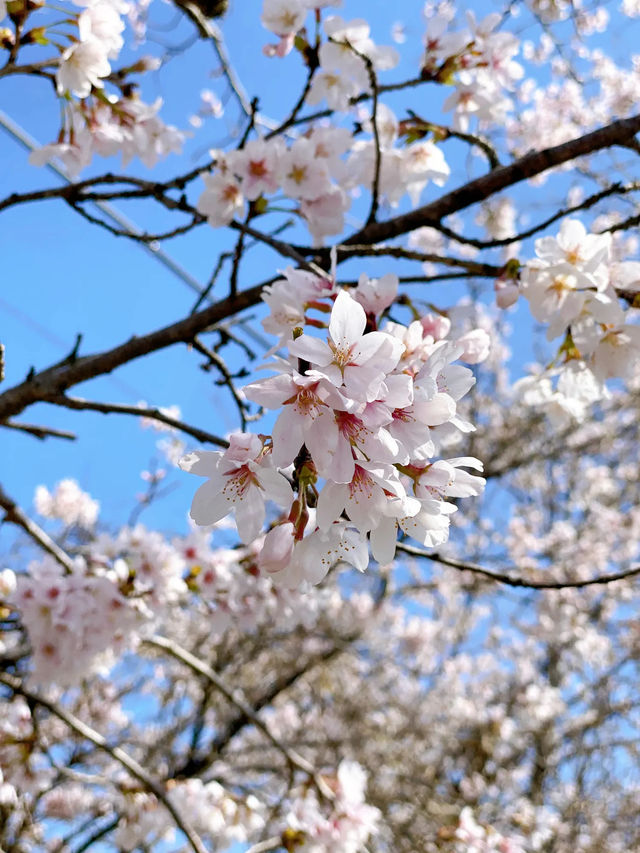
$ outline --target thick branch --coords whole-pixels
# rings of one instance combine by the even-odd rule
[[[486,175],[474,180],[428,204],[384,222],[369,224],[346,240],[345,244],[371,244],[403,235],[423,226],[438,224],[443,218],[492,196],[504,189],[576,158],[617,145],[625,145],[640,129],[640,114],[629,118],[616,121],[597,130],[560,145],[527,154],[509,165],[494,170]]]
[[[197,313],[149,334],[132,338],[123,344],[97,354],[67,359],[41,371],[29,375],[25,381],[6,390],[0,396],[0,423],[16,415],[35,402],[53,400],[75,385],[101,375],[107,374],[121,366],[143,356],[181,342],[191,342],[197,333],[255,304],[260,300],[263,284],[259,285],[222,300]]]

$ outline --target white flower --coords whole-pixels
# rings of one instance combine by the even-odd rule
[[[44,517],[61,520],[68,526],[77,525],[86,528],[92,527],[97,520],[100,504],[80,489],[76,481],[69,479],[64,479],[57,484],[54,492],[50,493],[45,486],[41,485],[36,488],[34,499],[36,511]]]
[[[350,205],[350,201],[344,191],[339,186],[330,187],[329,191],[313,199],[302,199],[300,206],[300,212],[307,222],[308,228],[317,244],[321,242],[325,236],[339,234],[344,229],[344,214]]]
[[[541,260],[550,265],[565,264],[575,268],[588,277],[594,275],[600,265],[608,260],[611,242],[611,235],[607,234],[600,235],[588,234],[583,224],[578,220],[564,220],[557,238],[551,237],[538,238],[535,243],[536,254]],[[592,286],[600,283],[600,278],[588,278],[588,283]]]
[[[12,595],[16,588],[16,575],[11,569],[5,569],[0,572],[0,601],[7,598]]]
[[[344,510],[353,524],[364,534],[380,525],[384,517],[400,518],[417,514],[420,508],[420,502],[407,495],[395,468],[390,464],[356,461],[352,482],[345,484],[328,482],[320,493],[317,509],[317,523],[321,529],[328,530],[331,524],[338,519]]]
[[[36,149],[29,154],[29,164],[36,166],[42,166],[54,160],[60,160],[68,174],[70,178],[75,178],[91,161],[92,157],[91,140],[88,134],[76,134],[73,143],[69,142],[52,143]]]
[[[57,92],[61,94],[68,91],[80,98],[87,98],[91,92],[92,87],[103,88],[101,79],[109,75],[111,71],[106,49],[102,42],[92,36],[85,41],[81,41],[72,45],[62,53],[56,76]]]
[[[269,543],[268,564],[264,562],[261,554],[260,563],[261,568],[266,568],[274,585],[288,589],[296,589],[304,582],[314,584],[320,583],[332,567],[338,563],[345,562],[362,572],[367,568],[369,560],[368,546],[365,536],[344,522],[340,521],[331,525],[328,530],[315,529],[292,547],[285,540],[287,534],[293,542],[292,531],[293,525],[286,524],[274,529],[274,541]]]
[[[206,172],[201,175],[207,187],[198,200],[197,205],[198,211],[207,217],[207,221],[215,228],[229,224],[237,214],[241,214],[244,209],[244,198],[241,187],[237,179],[232,175],[220,171],[212,175]]]
[[[279,36],[285,36],[290,33],[295,33],[303,26],[308,10],[307,6],[300,0],[264,0],[261,21],[264,27]]]
[[[274,193],[279,188],[281,175],[282,146],[277,142],[268,142],[257,139],[249,141],[243,149],[237,153],[234,163],[234,170],[242,180],[242,192],[247,199],[254,200],[266,193]]]
[[[363,272],[359,279],[357,287],[353,290],[353,296],[364,308],[367,313],[379,316],[393,303],[397,295],[399,282],[398,278],[395,274],[389,273],[384,275],[378,279],[371,279]]]
[[[331,110],[346,111],[350,108],[351,100],[359,94],[360,88],[356,81],[347,76],[336,71],[321,71],[315,75],[306,98],[307,103],[311,106],[316,105],[324,99]]]
[[[428,181],[432,181],[438,186],[442,186],[450,175],[450,169],[441,150],[432,143],[427,141],[414,143],[403,150],[403,155],[400,168],[401,179],[406,185],[413,204],[417,205],[421,193]]]
[[[463,361],[469,364],[476,364],[484,361],[489,357],[491,346],[491,339],[487,332],[483,329],[474,329],[457,338],[457,343],[465,348],[459,357]]]
[[[273,468],[269,454],[265,454],[261,440],[257,436],[246,433],[237,433],[231,436],[229,448],[223,452],[194,451],[181,459],[179,464],[183,470],[209,478],[195,494],[190,513],[192,519],[199,525],[211,525],[225,517],[233,508],[240,537],[245,544],[250,544],[261,532],[265,516],[265,500],[272,500],[287,509],[293,500],[293,494],[287,479]]]
[[[80,14],[78,21],[79,34],[81,42],[85,42],[92,38],[96,39],[103,47],[108,57],[116,58],[123,45],[124,41],[121,35],[125,26],[120,16],[112,4],[103,0],[98,0],[89,5],[85,11]]]
[[[283,156],[282,161],[282,188],[286,195],[299,199],[315,199],[329,191],[331,187],[326,161],[315,156],[314,144],[305,138],[297,140]]]
[[[376,399],[385,375],[395,369],[404,348],[400,341],[382,332],[363,333],[366,326],[366,316],[363,307],[344,290],[338,294],[331,313],[329,328],[330,339],[328,343],[305,334],[290,344],[289,349],[292,354],[317,366],[315,373],[326,378],[337,387],[344,385],[344,393],[350,398],[364,402],[371,402]]]

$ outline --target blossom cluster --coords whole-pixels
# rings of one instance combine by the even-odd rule
[[[483,470],[480,461],[471,457],[433,459],[441,444],[457,434],[472,431],[475,427],[459,415],[457,404],[475,382],[471,369],[453,363],[469,349],[471,361],[479,360],[474,336],[465,343],[446,339],[447,324],[430,315],[407,326],[389,321],[378,331],[383,314],[396,298],[398,280],[391,274],[376,282],[363,275],[352,292],[338,288],[332,280],[289,268],[282,279],[264,290],[271,311],[264,328],[279,335],[279,345],[288,349],[287,359],[278,357],[269,365],[277,374],[245,386],[245,397],[278,413],[271,436],[235,433],[226,451],[193,451],[180,460],[182,469],[207,478],[194,497],[190,515],[198,525],[213,525],[234,510],[240,539],[248,545],[263,531],[267,499],[277,503],[283,512],[266,535],[257,564],[276,584],[294,589],[304,582],[319,583],[334,564],[344,561],[363,571],[369,560],[367,537],[375,560],[385,565],[394,559],[398,530],[433,548],[448,540],[450,516],[458,508],[449,499],[481,494],[485,480],[465,469]],[[303,331],[303,325],[328,330],[325,340]],[[330,314],[328,325],[304,312],[314,309]]]
[[[265,197],[279,191],[299,205],[297,212],[305,219],[314,238],[319,241],[328,235],[343,231],[345,214],[351,205],[351,194],[358,187],[371,188],[375,175],[376,149],[373,140],[355,140],[348,129],[331,126],[317,126],[287,147],[282,138],[250,140],[244,148],[226,153],[213,151],[217,167],[214,173],[202,172],[205,188],[196,206],[214,228],[229,224],[234,217],[243,215],[247,201],[256,202]],[[423,141],[404,147],[394,147],[398,134],[398,122],[391,110],[380,104],[376,123],[380,130],[381,154],[379,189],[381,195],[394,206],[407,191],[415,203],[429,180],[441,186],[449,175],[449,168],[440,149],[430,141]]]
[[[109,60],[117,57],[124,43],[122,35],[125,26],[120,14],[127,9],[127,4],[121,0],[90,0],[77,4],[86,7],[77,19],[78,37],[72,40],[70,46],[62,51],[56,75],[56,83],[58,94],[63,95],[66,91],[80,98],[85,98],[91,93],[92,88],[103,89],[103,79],[111,73],[111,66]]]
[[[33,653],[32,675],[38,683],[75,684],[95,672],[106,673],[124,650],[136,649],[139,638],[162,623],[176,607],[188,606],[206,613],[208,637],[220,640],[232,629],[251,634],[264,625],[278,624],[288,630],[315,624],[329,613],[338,621],[346,602],[331,589],[318,589],[313,596],[281,588],[275,595],[270,578],[261,575],[257,563],[264,539],[259,530],[248,547],[233,548],[213,547],[211,531],[197,528],[172,540],[139,524],[134,527],[126,526],[114,533],[96,532],[95,525],[98,504],[73,481],[64,479],[52,492],[40,485],[36,491],[36,506],[46,517],[63,521],[68,528],[81,526],[81,545],[70,574],[50,556],[30,563],[27,572],[16,574],[10,569],[0,570],[0,612],[17,611],[28,633]],[[17,634],[2,634],[0,653],[14,649]]]
[[[159,98],[153,103],[145,103],[135,92],[132,86],[122,86],[119,94],[109,93],[104,86],[113,73],[112,61],[117,59],[124,43],[123,33],[125,28],[123,16],[131,7],[123,0],[74,0],[75,5],[84,7],[80,13],[70,12],[66,22],[73,30],[62,35],[70,44],[57,44],[61,55],[51,63],[57,66],[55,74],[56,90],[61,102],[62,127],[56,141],[34,150],[30,156],[30,163],[40,166],[54,159],[61,160],[72,179],[90,163],[94,155],[108,157],[121,153],[124,166],[136,155],[150,168],[168,153],[181,151],[184,134],[161,120],[158,115],[163,100]],[[133,64],[116,72],[125,80],[131,74],[158,69],[159,61],[150,57],[142,57]],[[49,44],[46,25],[32,31],[42,33],[40,43]],[[24,13],[29,14],[40,6],[35,4]]]
[[[116,570],[107,571],[97,568],[89,572],[83,560],[79,559],[70,575],[50,556],[42,560],[31,563],[26,574],[18,574],[15,592],[11,595],[10,603],[20,611],[24,623],[28,630],[32,650],[34,677],[39,681],[66,684],[75,682],[89,673],[110,668],[114,653],[120,652],[131,644],[132,634],[145,620],[145,608],[141,602],[127,599],[121,590]]]
[[[224,850],[238,843],[245,842],[264,826],[264,807],[257,798],[251,795],[244,798],[234,796],[215,781],[204,783],[199,779],[189,779],[178,782],[173,782],[168,793],[169,798],[179,813],[189,815],[190,823],[197,832],[207,837],[215,838],[216,848]],[[114,836],[119,847],[132,850],[139,846],[174,840],[176,833],[175,824],[166,808],[150,793],[133,793],[122,796],[121,810],[123,817]]]
[[[428,19],[427,29],[424,37],[425,51],[424,72],[439,82],[455,86],[454,92],[444,101],[443,110],[453,110],[453,126],[463,132],[468,130],[472,118],[477,119],[481,127],[493,124],[502,124],[513,104],[505,92],[513,90],[517,81],[523,76],[523,67],[512,58],[519,52],[519,39],[514,34],[498,29],[502,19],[500,13],[493,13],[478,22],[473,12],[467,11],[468,29],[451,31],[451,21],[455,13],[453,5],[444,4],[440,11]]]
[[[52,493],[43,485],[38,486],[35,491],[34,502],[36,510],[40,515],[50,519],[61,520],[67,527],[76,525],[85,528],[91,528],[97,520],[100,506],[89,494],[81,490],[76,481],[71,479],[64,479],[57,484],[55,489]]]
[[[109,157],[120,154],[124,165],[128,164],[133,157],[137,157],[148,167],[153,167],[162,158],[173,152],[180,152],[185,135],[172,125],[165,124],[158,114],[163,102],[160,97],[150,104],[143,101],[135,94],[126,97],[103,94],[101,98],[69,102],[64,109],[65,126],[57,141],[36,149],[30,154],[29,161],[32,165],[41,166],[54,159],[61,160],[71,178],[75,178],[92,160],[95,155]]]
[[[365,802],[366,773],[356,761],[341,761],[334,778],[323,777],[335,796],[327,808],[327,802],[321,803],[315,790],[307,788],[294,798],[285,820],[287,827],[283,833],[283,840],[291,842],[296,849],[317,853],[357,853],[362,850],[370,835],[376,834],[381,816],[380,811]]]
[[[589,234],[579,220],[565,220],[557,237],[542,237],[535,242],[536,258],[525,265],[521,272],[521,289],[536,320],[547,324],[547,339],[565,336],[559,354],[562,364],[539,377],[522,379],[517,389],[531,403],[554,407],[578,417],[583,417],[587,405],[605,395],[604,381],[611,377],[632,378],[640,359],[640,325],[633,322],[635,296],[640,290],[640,264],[635,261],[617,261],[612,257],[611,234]],[[632,307],[625,311],[618,296],[623,297]],[[551,378],[559,376],[557,390],[553,389]]]

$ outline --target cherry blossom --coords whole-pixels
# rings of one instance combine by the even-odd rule
[[[222,452],[201,451],[188,454],[179,462],[183,470],[208,478],[196,493],[191,509],[191,517],[200,525],[211,525],[223,518],[234,508],[239,532],[243,541],[248,544],[260,533],[265,517],[265,498],[272,499],[285,508],[290,505],[293,495],[287,480],[272,467],[270,456],[257,436],[244,433],[236,433],[231,438],[229,450]]]
[[[92,87],[102,88],[104,84],[101,79],[110,74],[111,69],[103,43],[94,37],[90,37],[85,40],[73,44],[62,53],[59,67],[56,76],[57,91],[61,94],[68,90],[80,98],[85,98],[90,94]]]

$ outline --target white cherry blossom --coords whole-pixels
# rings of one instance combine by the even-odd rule
[[[253,434],[237,433],[231,436],[229,449],[223,452],[209,451],[195,451],[180,459],[180,466],[183,470],[208,478],[194,496],[190,515],[198,525],[211,525],[228,515],[231,510],[235,510],[236,523],[241,540],[249,545],[261,531],[265,517],[265,500],[273,500],[284,508],[288,507],[294,498],[291,488],[285,477],[276,471],[259,438]]]

